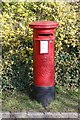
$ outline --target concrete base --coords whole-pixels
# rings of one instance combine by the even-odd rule
[[[39,102],[45,107],[47,107],[50,102],[55,99],[55,86],[49,87],[38,87],[34,86],[33,90],[34,88],[34,91],[35,99]]]

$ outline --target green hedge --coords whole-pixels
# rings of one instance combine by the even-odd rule
[[[68,89],[73,89],[77,90],[78,84],[79,73],[78,72],[80,66],[78,61],[79,57],[79,43],[78,38],[79,40],[79,34],[78,30],[79,20],[78,16],[79,12],[78,7],[79,9],[79,4],[75,3],[76,4],[64,2],[9,2],[11,3],[3,2],[1,3],[2,9],[1,19],[2,21],[2,49],[2,57],[3,61],[2,68],[3,69],[2,74],[2,89],[6,90],[7,89],[15,89],[17,88],[21,90],[27,90],[33,83],[33,62],[32,58],[33,52],[32,31],[29,27],[29,24],[34,21],[47,20],[56,21],[59,23],[59,27],[56,31],[55,50],[55,62],[56,74],[55,72],[56,80],[56,84],[59,86],[65,86],[67,90]]]

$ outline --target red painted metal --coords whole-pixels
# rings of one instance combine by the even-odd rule
[[[41,20],[43,21],[34,22],[30,24],[30,28],[31,27],[35,29],[42,28],[49,28],[47,29],[51,28],[55,28],[58,27],[58,23],[56,22],[51,21],[47,21]]]
[[[31,28],[33,28],[33,58],[34,64],[33,63],[34,72],[33,70],[34,74],[34,85],[40,87],[44,87],[55,86],[55,76],[54,61],[54,48],[55,32],[55,28],[58,27],[58,23],[50,21],[41,21],[37,22],[34,22],[31,24],[30,25]],[[47,41],[48,41],[48,53],[40,53],[40,41],[44,41],[42,40]]]

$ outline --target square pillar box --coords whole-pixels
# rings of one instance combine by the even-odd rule
[[[55,76],[54,59],[54,48],[55,32],[55,28],[59,27],[57,22],[49,21],[37,21],[39,22],[34,22],[29,25],[33,30],[33,65],[34,81],[34,91],[36,99],[37,100],[42,103],[43,106],[47,106],[55,97]]]

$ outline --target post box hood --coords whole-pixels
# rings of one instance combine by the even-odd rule
[[[43,20],[42,21],[34,22],[29,25],[30,27],[34,29],[45,28],[53,28],[54,29],[58,27],[60,25],[56,22]]]

